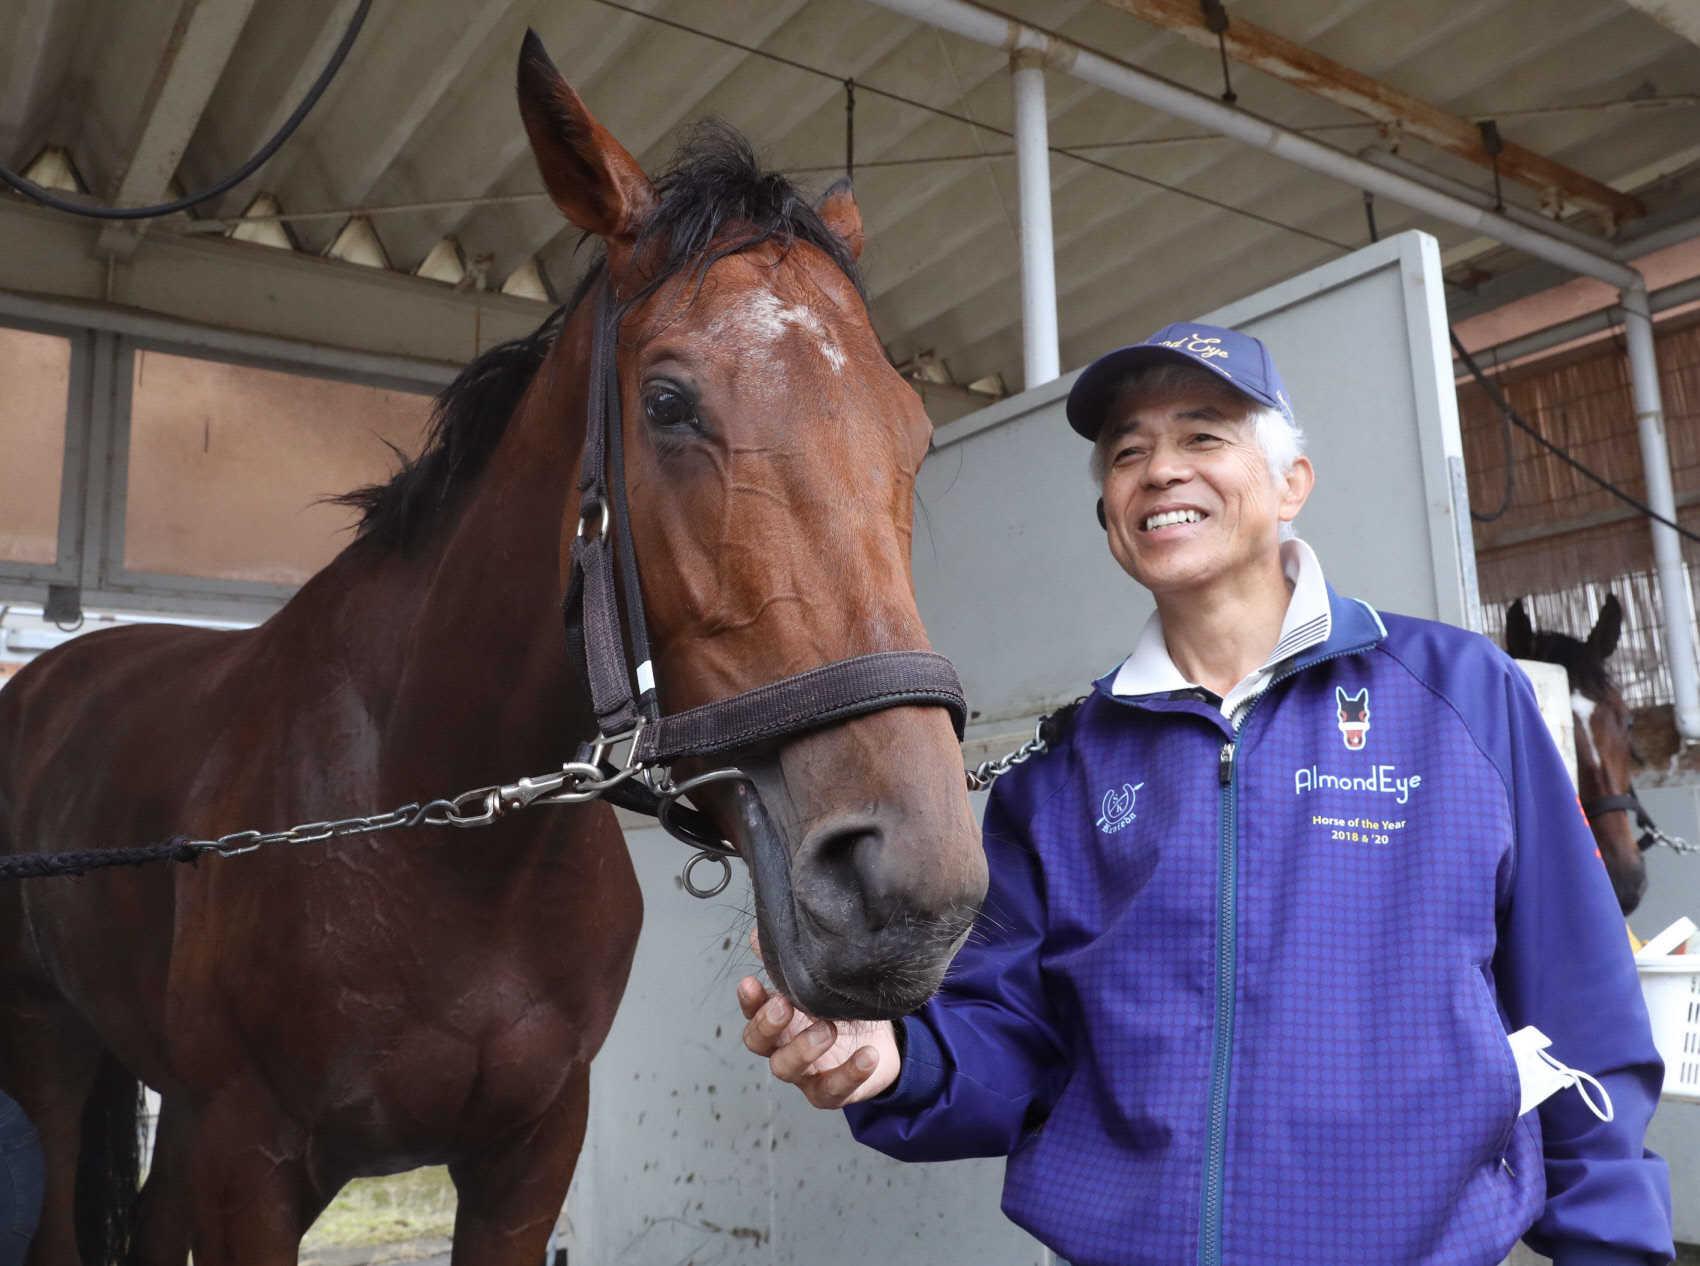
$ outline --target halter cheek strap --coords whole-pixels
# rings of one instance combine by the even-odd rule
[[[580,514],[563,614],[571,661],[582,665],[599,729],[598,738],[580,750],[576,764],[599,767],[615,744],[630,739],[628,762],[599,794],[619,805],[656,816],[669,831],[692,845],[722,855],[731,850],[705,816],[677,803],[689,786],[673,784],[665,769],[679,759],[725,756],[895,706],[945,707],[959,739],[964,731],[968,705],[951,661],[928,650],[878,652],[827,663],[715,702],[672,715],[662,714],[651,660],[637,559],[631,533],[623,455],[623,432],[615,347],[619,316],[606,280],[598,295],[580,491]],[[691,785],[743,776],[725,768],[691,780]]]

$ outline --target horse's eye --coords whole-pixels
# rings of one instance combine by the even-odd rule
[[[646,416],[651,424],[664,429],[679,429],[697,426],[696,403],[691,396],[675,387],[665,384],[655,384],[647,389],[642,397]]]

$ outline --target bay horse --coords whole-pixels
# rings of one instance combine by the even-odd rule
[[[1634,911],[1645,892],[1647,877],[1642,845],[1630,817],[1640,808],[1631,783],[1635,758],[1630,729],[1631,716],[1607,665],[1621,635],[1622,609],[1616,595],[1608,594],[1585,641],[1551,631],[1535,631],[1520,598],[1507,611],[1504,648],[1515,658],[1555,663],[1565,668],[1569,682],[1574,723],[1579,799],[1624,916]]]
[[[360,812],[555,767],[598,727],[561,630],[561,604],[580,515],[578,483],[597,292],[613,303],[629,515],[659,685],[670,709],[695,707],[854,654],[926,648],[909,570],[914,480],[931,438],[928,417],[875,338],[856,272],[862,222],[847,185],[812,206],[726,130],[700,135],[655,183],[596,120],[529,34],[517,71],[520,110],[545,186],[566,219],[600,241],[604,253],[578,297],[537,332],[475,359],[441,397],[427,448],[387,483],[349,496],[363,514],[355,540],[261,627],[233,633],[145,625],[92,634],[39,658],[0,693],[0,849],[14,853],[113,846]],[[515,814],[479,833],[410,830],[223,860],[12,883],[0,892],[0,1080],[38,1125],[49,1171],[33,1264],[113,1263],[261,1266],[296,1261],[299,1238],[347,1179],[446,1163],[457,1190],[455,1266],[537,1266],[562,1205],[586,1127],[589,1069],[621,999],[641,921],[640,893],[611,808],[595,803]],[[763,955],[804,1008],[890,1017],[915,1008],[936,986],[984,897],[985,868],[951,719],[940,706],[895,706],[738,754],[773,822],[765,836],[714,786],[701,805],[751,863]],[[135,1154],[137,1078],[163,1095],[155,1153],[138,1199]]]

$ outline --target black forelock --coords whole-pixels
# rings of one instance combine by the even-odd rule
[[[628,309],[681,273],[701,277],[716,260],[771,242],[785,252],[801,241],[823,251],[867,299],[849,246],[828,227],[802,192],[781,174],[763,171],[748,141],[731,126],[712,120],[698,125],[687,137],[670,169],[655,182],[656,206],[639,231],[633,254],[644,266],[643,285],[623,302]],[[423,450],[415,460],[400,454],[400,469],[389,479],[330,499],[359,511],[358,536],[389,548],[406,548],[421,538],[424,527],[446,511],[475,480],[497,446],[514,411],[556,341],[568,315],[577,309],[606,272],[606,255],[599,255],[568,301],[528,336],[498,345],[471,361],[436,399]]]
[[[739,132],[717,119],[699,123],[689,134],[677,161],[655,184],[657,205],[640,230],[633,252],[647,272],[642,287],[626,301],[630,307],[684,272],[700,276],[717,260],[771,241],[784,251],[803,241],[824,252],[866,298],[856,264],[845,242],[830,229],[803,193],[780,173],[763,171],[748,141]]]

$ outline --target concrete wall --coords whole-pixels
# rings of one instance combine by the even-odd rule
[[[903,1165],[853,1142],[841,1114],[812,1109],[795,1090],[771,1080],[764,1063],[744,1050],[734,986],[755,964],[746,942],[751,920],[743,868],[723,897],[701,902],[683,893],[678,874],[690,853],[657,828],[627,830],[628,843],[644,889],[646,923],[624,1004],[592,1072],[592,1118],[561,1237],[571,1261],[607,1266],[653,1266],[657,1263],[865,1266],[869,1263],[974,1263],[978,1266],[1042,1266],[1044,1249],[1001,1216],[1001,1161],[967,1161],[941,1165]]]

